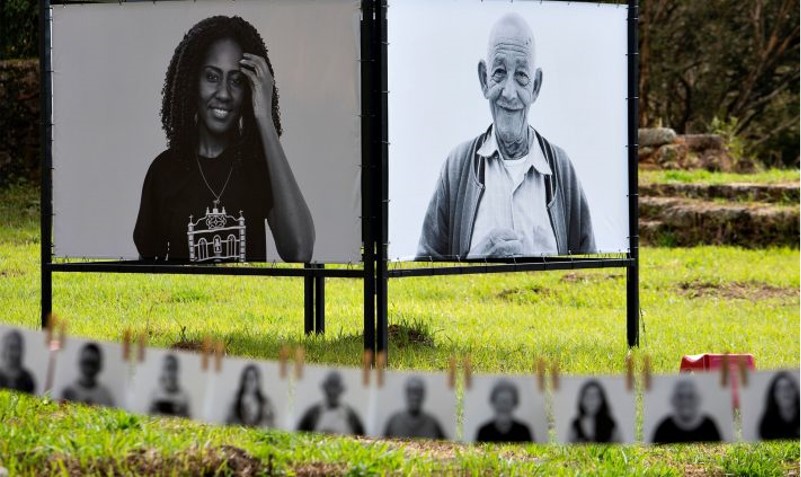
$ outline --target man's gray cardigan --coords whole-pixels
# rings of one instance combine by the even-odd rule
[[[451,152],[441,171],[437,187],[426,212],[417,253],[417,260],[438,259],[465,259],[469,253],[476,214],[484,189],[484,159],[477,152],[491,132],[491,126],[487,131],[473,140],[462,143]],[[552,175],[546,177],[546,193],[547,209],[556,240],[558,255],[595,253],[596,249],[588,204],[571,161],[562,149],[549,143],[535,130],[531,128],[552,170]]]

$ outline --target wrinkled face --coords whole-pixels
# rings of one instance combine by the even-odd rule
[[[4,337],[2,344],[2,354],[0,357],[0,365],[8,369],[17,369],[21,367],[22,363],[23,349],[22,337],[13,331]]]
[[[534,64],[534,42],[530,31],[526,25],[515,19],[502,19],[495,27],[491,35],[486,63],[482,62],[486,70],[485,79],[482,83],[482,89],[485,97],[489,102],[497,137],[500,142],[507,143],[520,142],[527,137],[528,122],[527,117],[530,107],[537,97],[541,80],[541,72]]]
[[[419,413],[422,407],[425,395],[424,385],[421,381],[413,380],[406,385],[406,398],[408,411],[414,414]]]
[[[88,377],[93,378],[97,376],[101,369],[101,359],[99,354],[92,349],[83,349],[79,358],[79,368],[82,375]]]
[[[168,391],[173,392],[179,389],[179,379],[178,381],[179,368],[177,359],[173,356],[169,355],[164,360],[162,375],[162,381],[164,388]]]
[[[585,414],[589,416],[595,416],[600,410],[602,403],[601,393],[597,386],[588,386],[585,390],[581,398],[581,406],[584,410]]]
[[[245,370],[244,375],[244,390],[247,392],[252,393],[258,390],[259,386],[259,376],[256,368],[249,367]]]
[[[512,390],[504,388],[496,392],[492,404],[492,405],[497,415],[511,415],[515,407],[515,396]]]
[[[205,59],[201,65],[199,81],[199,92],[197,108],[198,126],[213,135],[223,135],[233,130],[237,125],[246,93],[246,78],[240,70],[239,61],[243,55],[242,49],[235,41],[228,39],[222,39],[212,44]]]
[[[691,421],[697,417],[700,407],[700,397],[694,383],[689,381],[684,381],[677,384],[674,390],[671,402],[673,406],[676,416],[681,420],[686,422]]]
[[[340,398],[344,390],[341,378],[338,374],[330,374],[323,383],[323,389],[326,402],[329,407],[335,407],[339,405]]]
[[[788,412],[794,409],[796,401],[797,390],[793,382],[788,377],[782,377],[778,379],[774,388],[774,398],[776,403],[781,411]]]

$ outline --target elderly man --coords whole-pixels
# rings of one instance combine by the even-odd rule
[[[595,247],[589,208],[578,178],[569,158],[562,149],[550,143],[528,124],[528,111],[539,95],[544,73],[536,65],[533,33],[523,18],[515,14],[508,14],[498,20],[491,31],[486,59],[478,63],[478,77],[482,93],[489,103],[493,124],[481,135],[456,147],[450,154],[442,169],[435,192],[428,206],[418,247],[418,259],[445,259],[594,253]]]
[[[661,444],[668,443],[709,442],[717,442],[721,440],[720,432],[712,418],[702,413],[701,404],[701,396],[694,382],[690,380],[681,380],[676,383],[671,396],[671,405],[674,410],[673,414],[661,421],[653,435],[652,442]]]
[[[364,435],[365,431],[362,423],[355,411],[346,403],[342,402],[342,396],[346,390],[345,384],[340,373],[332,370],[321,383],[324,399],[311,407],[305,412],[298,425],[298,430],[303,431],[331,434],[354,435]]]

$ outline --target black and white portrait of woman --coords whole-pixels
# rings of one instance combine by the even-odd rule
[[[538,387],[535,376],[509,375],[501,377],[494,375],[473,375],[469,387],[465,387],[463,399],[464,412],[463,431],[463,439],[468,442],[481,442],[494,443],[515,442],[520,443],[531,442],[544,443],[548,441],[549,434],[545,390]]]
[[[251,427],[275,427],[276,421],[276,413],[272,401],[264,391],[261,372],[257,366],[252,363],[242,369],[239,385],[234,398],[227,421],[229,424],[233,424]]]
[[[311,215],[281,143],[282,130],[278,91],[267,49],[259,32],[241,17],[214,16],[200,21],[189,30],[176,48],[167,70],[162,92],[161,121],[169,147],[152,162],[144,181],[133,240],[142,259],[198,262],[213,261],[253,261],[266,259],[266,233],[271,233],[281,259],[290,262],[308,262],[311,258],[315,240],[315,231]]]
[[[530,442],[534,440],[532,432],[527,425],[515,419],[513,413],[519,405],[519,392],[516,386],[509,381],[501,380],[493,387],[489,400],[494,412],[493,418],[480,427],[475,438],[475,442]]]
[[[620,442],[621,438],[616,423],[611,414],[605,390],[597,380],[590,380],[583,385],[578,393],[576,405],[576,416],[571,423],[570,442],[575,443],[607,443]]]
[[[739,383],[740,407],[742,418],[743,439],[747,441],[789,439],[798,440],[800,427],[799,418],[799,370],[765,371],[750,373],[746,382]]]

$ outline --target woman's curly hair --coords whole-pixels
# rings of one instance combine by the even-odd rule
[[[197,111],[197,98],[199,94],[199,80],[202,64],[209,49],[217,40],[231,39],[239,45],[244,53],[249,53],[265,58],[269,71],[274,78],[274,73],[264,41],[256,29],[250,23],[239,17],[215,16],[203,20],[193,26],[186,34],[175,50],[168,68],[162,91],[161,122],[166,135],[169,148],[180,151],[194,151],[197,141],[195,119]],[[250,99],[251,94],[248,86],[242,110],[242,141],[250,143],[258,140],[257,127]],[[279,109],[277,88],[273,87],[272,116],[279,137],[282,132]]]

